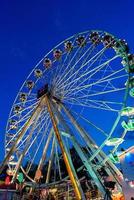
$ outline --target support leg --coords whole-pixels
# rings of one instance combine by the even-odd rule
[[[47,107],[48,109],[48,111],[50,115],[52,122],[55,133],[56,136],[60,146],[64,161],[67,168],[68,173],[71,181],[74,188],[75,193],[77,200],[79,200],[83,199],[83,196],[80,190],[80,187],[79,182],[74,175],[71,167],[69,159],[67,153],[66,149],[64,147],[63,142],[58,129],[56,119],[54,116],[49,100],[47,96],[45,98]]]

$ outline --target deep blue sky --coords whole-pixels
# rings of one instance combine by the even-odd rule
[[[5,128],[11,106],[18,90],[28,74],[40,58],[49,50],[59,42],[76,33],[90,29],[98,29],[107,31],[115,35],[120,38],[126,39],[132,51],[134,52],[134,0],[28,0],[0,0],[0,95],[0,136],[1,147],[0,154],[0,162],[3,158],[4,154],[4,142]]]

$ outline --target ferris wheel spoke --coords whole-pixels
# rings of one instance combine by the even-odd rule
[[[41,138],[42,137],[41,133],[44,132],[47,127],[48,127],[47,124],[49,121],[47,121],[51,119],[49,119],[49,115],[47,118],[42,121],[42,125],[41,123],[39,129],[40,134],[37,136],[40,136],[36,139],[38,140],[35,140],[35,141],[34,145],[35,143],[35,148],[38,148],[38,142]],[[35,136],[36,138],[36,133]],[[43,123],[43,121],[44,121],[44,122]],[[34,150],[34,147],[33,148]],[[32,151],[32,150],[31,149],[31,151]]]
[[[69,74],[79,73],[77,72],[81,69],[86,65],[92,60],[93,60],[93,63],[97,60],[96,59],[95,57],[98,56],[99,58],[102,54],[102,51],[105,51],[106,48],[105,47],[100,51],[96,53],[97,54],[93,56],[89,61],[85,63],[86,60],[90,55],[94,49],[94,44],[91,44],[90,46],[84,54],[78,59],[77,60],[76,62],[73,66],[72,65],[70,70],[67,70],[67,74],[65,70],[64,73],[66,75],[63,76],[62,74],[62,80],[61,78],[57,85],[57,88],[60,84],[61,86],[61,82],[65,83],[67,81],[63,82],[63,81],[68,75],[69,77]],[[78,64],[78,63],[85,54],[86,56],[86,53],[90,50],[91,50],[88,55],[86,59],[84,59],[84,61],[81,67],[82,68],[77,69],[79,70],[77,71],[75,69],[76,64]],[[93,59],[95,58],[95,61]],[[65,68],[68,69],[68,68],[69,67]],[[72,73],[70,73],[71,70]],[[97,55],[100,54],[99,56]],[[68,67],[70,64],[69,62],[69,64]],[[72,75],[71,76],[72,78]]]
[[[110,110],[111,111],[117,111],[118,113],[118,111],[112,108],[107,104],[104,102],[103,101],[100,105],[100,101],[99,103],[97,102],[90,102],[93,103],[97,106],[102,107],[103,107]]]
[[[95,82],[94,82],[87,84],[86,82],[84,86],[84,81],[85,83],[88,79],[88,77],[86,81],[86,79],[78,85],[75,87],[75,91],[79,92],[80,91],[83,89],[87,89],[94,86],[98,86],[98,84],[107,82],[108,84],[111,80],[112,81],[116,79],[121,78],[125,76],[127,75],[120,75],[120,76],[108,79],[103,80],[105,79],[103,78]],[[71,88],[67,90],[66,93],[68,93],[68,94],[74,91],[74,88]],[[112,84],[111,85],[114,87]]]
[[[41,134],[35,134],[35,136],[33,138],[33,143],[31,144],[34,144],[29,146],[29,150],[28,154],[29,152],[34,153],[34,149],[38,149],[39,141],[41,140],[42,142],[42,135],[44,135],[44,132],[47,133],[47,128],[48,130],[50,123],[50,121],[47,117],[46,122],[47,122],[45,125],[44,123],[44,127],[42,124],[42,127],[40,127],[38,132],[36,132]],[[31,160],[33,157],[33,155],[31,155],[30,158]],[[35,153],[34,156],[36,156]],[[48,123],[48,125],[46,124]]]
[[[119,76],[115,77],[111,77],[112,76],[119,73],[124,71],[124,68],[123,68],[119,70],[118,70],[115,72],[114,72],[111,74],[105,77],[102,78],[102,80],[101,78],[99,82],[101,83],[107,81],[108,80],[109,81],[117,79],[115,78],[119,79],[117,78],[122,78],[128,76],[127,74],[123,74]],[[110,80],[109,78],[110,77]],[[107,78],[108,78],[108,79],[107,80]],[[94,83],[93,82],[93,84],[94,84]]]
[[[72,112],[78,116],[80,116],[80,118],[88,124],[90,124],[88,125],[94,127],[97,131],[107,137],[108,135],[109,134],[105,132],[102,128],[98,127],[99,126],[94,123],[90,121],[92,120],[90,120],[82,116],[81,114],[79,115],[80,114],[74,111]]]
[[[104,94],[116,92],[127,89],[124,87],[122,88],[118,88],[111,90],[104,91],[100,92],[97,93],[97,90],[95,94],[89,94],[88,97],[101,95]]]
[[[112,89],[116,89],[116,88],[112,83],[108,81],[105,85],[105,87],[104,85],[102,91],[107,91],[105,90],[110,87],[107,87],[110,85]],[[99,85],[98,86],[99,88]]]
[[[83,103],[79,104],[79,105],[91,108],[96,109],[108,111],[117,112],[118,114],[119,110],[114,109],[106,106],[105,107],[101,105],[99,106],[95,105],[97,106],[90,104],[83,104],[85,103],[81,104]]]
[[[103,100],[104,99],[103,94],[107,94],[120,91],[125,90],[125,88],[119,88],[117,89],[111,90],[103,92],[99,92],[98,94],[96,90],[96,93],[87,95],[83,96],[81,96],[74,98],[70,97],[65,99],[64,102],[66,102],[70,104],[74,103],[78,103],[77,102],[82,104],[84,103],[86,105],[93,103],[91,104],[97,104],[102,106],[103,104],[106,107],[110,107],[112,106],[108,104],[117,105],[122,105],[122,103],[113,101],[111,101],[111,104],[108,100],[104,101]],[[85,98],[90,97],[94,96],[92,97],[96,96],[98,97],[99,101],[95,99],[89,99],[85,101]],[[100,100],[101,99],[102,97],[102,100]],[[100,98],[99,97],[100,94]]]
[[[73,60],[74,60],[77,55],[77,54],[81,48],[79,47],[76,51],[75,53],[68,64],[69,67],[71,63]],[[66,68],[64,72],[67,76],[67,73],[66,72],[67,70],[68,73],[68,70]],[[58,86],[61,82],[61,79],[58,83]],[[65,79],[65,76],[64,77]]]
[[[87,71],[86,69],[87,72],[84,73],[79,77],[68,84],[68,87],[69,88],[71,89],[74,85],[75,84],[79,81],[77,80],[79,80],[84,77],[85,77],[90,74],[91,72],[92,73],[91,75],[87,77],[89,78],[84,79],[84,83],[86,80],[90,80],[91,78],[92,77],[103,68],[112,61],[118,57],[119,56],[116,56],[107,61],[103,63],[98,66],[97,66],[91,70]],[[67,85],[63,86],[66,87],[66,86]],[[69,87],[70,86],[71,84],[71,87]],[[94,72],[93,74],[92,72]]]
[[[91,73],[92,73],[90,76],[89,77],[89,81],[90,79],[90,78],[94,76],[95,74],[96,76],[96,73],[102,71],[100,72],[104,71],[103,72],[102,77],[104,75],[106,70],[109,66],[110,62],[111,62],[120,56],[117,55],[113,57],[105,62],[98,65],[94,68],[91,70],[90,70],[82,75],[81,78],[82,78],[90,74]],[[106,68],[103,70],[104,66]],[[113,72],[115,71],[113,70],[112,70]],[[100,80],[102,78],[101,76]],[[94,72],[93,74],[92,72]],[[111,70],[110,71],[111,73]]]
[[[29,115],[30,115],[30,113],[38,106],[36,105],[28,107],[31,108],[32,108],[32,109],[28,111],[24,116],[23,114],[23,117],[18,120],[20,121],[16,121],[14,125],[16,126],[17,125],[21,122],[24,121],[25,118]],[[13,117],[17,116],[15,115],[9,118],[10,121]],[[11,129],[12,128],[8,129],[11,130]],[[27,109],[26,108],[26,110],[27,110]]]
[[[85,95],[77,97],[77,100],[80,102],[90,103],[94,103],[99,105],[103,104],[108,105],[116,105],[120,106],[118,105],[123,106],[123,103],[119,101],[118,102],[113,100],[111,100],[110,99],[110,102],[108,98],[104,100],[103,95],[102,97],[102,101],[101,98],[96,99],[98,98],[92,98],[94,99],[90,98],[85,101],[84,98],[89,97],[88,93],[87,95]],[[76,100],[76,98],[70,98],[70,100]]]
[[[48,135],[47,132],[50,125],[50,119],[49,122],[47,119],[46,121],[46,128],[43,133],[42,137],[39,143],[38,144],[37,149],[36,147],[36,151],[34,151],[34,155],[31,160],[31,161],[26,170],[27,175],[28,174],[36,157],[37,154],[40,149],[41,145],[43,145],[44,138],[45,140],[46,138],[45,143],[47,140],[47,136],[49,140],[50,137],[48,132]],[[37,133],[40,134],[40,132]]]
[[[112,107],[103,104],[99,104],[99,107],[98,104],[96,105],[91,104],[91,102],[89,103],[85,102],[81,102],[78,100],[74,99],[74,101],[69,103],[72,104],[73,104],[77,106],[77,105],[83,107],[88,107],[86,108],[90,107],[88,108],[93,108],[101,110],[111,111],[115,112],[119,112],[119,110],[111,108]],[[71,99],[70,100],[71,102]]]
[[[101,58],[101,56],[103,55],[103,53],[105,51],[105,49],[102,49],[103,51],[100,51],[96,53],[94,57],[91,57],[88,61],[86,61],[88,57],[88,55],[87,58],[83,62],[80,67],[78,68],[78,70],[75,70],[75,72],[74,73],[73,72],[71,76],[69,76],[69,78],[64,82],[64,85],[67,85],[65,84],[69,79],[73,78],[73,80],[76,80],[74,77],[86,66],[86,69],[84,70],[85,74],[89,71],[89,69],[92,67],[93,63],[95,63],[97,61],[98,58]],[[101,53],[98,55],[98,53]],[[91,55],[89,54],[89,56]],[[95,57],[97,55],[97,57]],[[95,57],[95,59],[93,59]],[[90,63],[90,65],[88,65]],[[83,71],[82,74],[83,74]],[[91,53],[93,53],[91,52]],[[86,61],[86,62],[85,61]],[[92,61],[92,62],[91,61]],[[91,62],[91,63],[90,62]]]
[[[109,138],[111,138],[112,135],[115,129],[119,122],[120,118],[120,114],[119,113],[114,124],[109,134],[109,135],[100,146],[92,156],[91,155],[90,161],[91,161],[100,153],[102,149],[105,145]]]
[[[47,152],[47,150],[49,146],[51,139],[53,135],[53,129],[51,129],[49,135],[48,134],[48,139],[46,141],[43,151],[41,158],[38,165],[37,172],[38,170],[42,171],[43,164],[46,158]],[[36,178],[37,174],[36,173],[34,179],[35,181],[37,177]]]
[[[99,71],[106,66],[108,66],[106,65],[118,57],[116,56],[111,59],[103,63],[98,66],[97,65],[94,69],[90,70],[89,71],[84,73],[76,79],[72,81],[68,84],[67,88],[72,89],[75,84],[77,85],[78,84],[78,86],[76,87],[78,87],[84,83],[86,83],[86,81],[90,81],[90,80],[93,76],[97,74],[97,72],[101,72]],[[79,85],[78,82],[81,78],[85,77],[85,79],[84,80],[80,82],[80,83]],[[91,72],[92,74],[89,76],[89,75]],[[66,86],[67,85],[63,86],[66,87]],[[93,72],[95,73],[92,73]]]
[[[58,79],[58,74],[60,69],[61,70],[63,63],[62,65],[63,61],[63,54],[62,56],[58,62],[58,65],[57,65],[55,70],[53,70],[53,74],[51,74],[52,79],[50,84],[53,85],[55,85],[56,79],[57,77]]]
[[[64,61],[60,67],[60,69],[57,69],[57,73],[55,73],[54,82],[55,85],[58,81],[58,77],[60,76],[61,73],[62,75],[62,69],[64,69],[65,62],[66,62],[68,58],[71,58],[71,54],[72,53],[68,52],[67,51],[65,59],[64,60]],[[73,45],[75,45],[75,40],[76,42],[75,38],[72,44],[74,47],[74,49],[77,48]],[[71,63],[70,62],[72,61],[69,60],[70,65]],[[64,70],[64,72],[65,72],[65,71]]]
[[[98,109],[96,108],[101,109],[103,110],[103,109],[108,111],[119,112],[119,110],[111,108],[111,107],[106,104],[102,103],[104,104],[101,104],[94,102],[95,105],[90,104],[92,105],[88,104],[89,106],[89,107]]]
[[[104,91],[96,91],[98,90],[94,91],[94,93],[89,94],[78,97],[76,97],[80,100],[85,98],[86,97],[99,96],[100,95],[101,97],[101,95],[111,93],[116,92],[127,89],[124,87],[122,88],[118,88]],[[68,97],[69,99],[71,98],[69,97]],[[103,98],[104,97],[102,97],[102,98]]]
[[[42,123],[43,121],[47,121],[49,117],[48,116],[44,116],[43,119],[39,120],[40,122],[40,123],[36,122],[36,126],[34,126],[34,131],[36,131],[37,127],[38,129],[41,122]],[[25,139],[22,140],[24,141],[21,141],[19,146],[17,147],[20,148],[21,146],[21,145],[25,144],[25,140],[26,142],[29,137],[29,133],[26,137],[25,135]],[[41,132],[41,131],[45,125],[45,123],[43,123],[42,127],[40,127],[41,128],[37,131],[40,132]],[[35,122],[32,123],[35,124]],[[42,113],[42,115],[43,115],[43,114]]]
[[[79,92],[84,91],[84,90],[89,88],[89,89],[93,86],[98,86],[98,83],[100,86],[100,83],[104,83],[105,85],[105,82],[108,82],[116,80],[120,78],[124,78],[128,76],[126,75],[121,75],[113,78],[102,80],[97,81],[92,83],[83,85],[79,87],[79,86],[75,88],[76,93],[75,94]],[[73,92],[75,90],[73,89],[69,92]],[[68,96],[69,98],[69,95]]]
[[[93,59],[91,64],[89,65],[85,65],[89,59],[90,56],[91,58],[91,54],[96,53],[96,51],[94,50],[96,50],[94,46],[93,46],[89,53],[88,54],[83,60],[82,63],[78,63],[79,66],[81,66],[77,69],[79,70],[75,69],[74,73],[72,70],[72,74],[68,75],[70,76],[68,77],[66,82],[70,82],[70,79],[73,74],[73,80],[74,80],[78,79],[76,78],[79,77],[82,72],[83,74],[82,69],[85,73],[89,70],[90,70],[91,65],[96,62],[97,58]],[[102,56],[103,55],[99,55],[98,58]],[[64,84],[66,85],[65,82]],[[98,54],[98,51],[97,52]]]
[[[85,65],[85,63],[86,63],[88,58],[93,51],[94,49],[94,45],[91,50],[84,60],[81,65],[82,67],[80,67],[76,72],[75,68],[74,71],[72,67],[72,74],[71,72],[66,81],[59,85],[61,86],[57,89],[61,89],[60,88],[62,89],[63,85],[66,90],[69,88],[70,84],[66,84],[71,82],[70,81],[70,80],[73,74],[73,80],[79,79],[76,77],[80,75],[79,74],[82,69],[83,68],[86,66],[85,73],[88,71],[88,67],[90,67]],[[97,60],[95,58],[95,61],[94,59],[92,63],[93,63]],[[67,86],[69,87],[66,87]]]
[[[92,84],[95,85],[97,83],[98,84],[98,83],[103,83],[107,81],[115,80],[115,79],[124,78],[124,77],[128,77],[128,75],[127,74],[124,74],[116,77],[111,77],[112,76],[116,74],[124,71],[124,68],[121,69],[105,77],[104,77],[98,81]],[[110,78],[109,77],[110,77]],[[108,79],[107,79],[108,78]]]
[[[63,85],[63,82],[65,84],[68,80],[69,79],[72,77],[72,73],[73,75],[73,76],[77,74],[78,74],[78,72],[83,68],[79,68],[76,72],[75,66],[76,68],[76,64],[77,66],[81,60],[85,55],[86,57],[86,59],[85,57],[82,65],[82,67],[85,67],[84,63],[85,63],[87,59],[93,51],[94,50],[94,46],[92,44],[86,51],[83,55],[82,53],[82,56],[77,60],[73,66],[71,66],[71,67],[67,72],[67,73],[64,72],[65,75],[64,75],[62,79],[60,79],[60,80],[57,84],[57,88],[59,85]],[[63,81],[66,77],[70,77],[68,78],[64,81]],[[89,54],[86,56],[87,52]]]
[[[35,99],[37,95],[37,94],[32,92],[32,90],[28,91],[30,92],[25,92],[25,94],[28,95],[26,96],[30,98],[28,100],[35,100]],[[28,101],[26,100],[26,101],[22,103],[24,103]],[[23,92],[22,90],[19,94],[22,92]]]
[[[111,75],[108,76],[95,82],[92,82],[92,83],[79,86],[78,86],[74,89],[74,88],[71,90],[70,91],[68,90],[69,91],[68,94],[69,94],[72,95],[70,93],[74,92],[75,91],[76,91],[75,94],[76,96],[76,93],[77,93],[85,89],[87,89],[94,86],[97,86],[97,84],[104,83],[106,82],[115,80],[121,78],[127,77],[126,73],[125,75],[120,75],[116,77],[112,78],[109,78]],[[119,70],[119,71],[114,73],[114,74],[120,72],[124,70],[125,69],[123,69]],[[69,97],[69,95],[67,96]],[[107,78],[109,79],[106,79]]]
[[[38,119],[39,119],[40,113],[39,113],[36,118],[33,125],[31,130],[27,139],[25,148],[23,152],[22,154],[21,152],[21,154],[17,163],[17,164],[14,175],[12,181],[16,180],[17,174],[19,170],[23,159],[29,147],[33,133]]]
[[[25,154],[26,156],[27,153],[27,151],[30,157],[30,155],[28,151],[30,151],[29,150],[36,140],[38,135],[42,134],[41,133],[42,129],[44,127],[41,127],[38,131],[38,133],[40,133],[40,134],[36,134],[37,135],[33,136],[34,140],[33,138],[32,142],[30,142],[28,149]],[[22,152],[24,149],[26,144],[24,144],[25,140],[27,144],[28,137],[29,139],[29,134],[24,138],[26,139],[23,139],[20,143],[18,147],[17,145],[17,149],[21,149],[21,145],[22,147]],[[35,131],[39,126],[36,121],[36,126],[34,128],[33,135]],[[46,121],[49,119],[46,117],[45,120]],[[35,122],[34,123],[35,125]],[[45,124],[44,125],[45,127]],[[31,157],[30,158],[31,160]]]
[[[49,163],[48,161],[48,166],[46,178],[46,183],[45,181],[46,184],[49,183],[50,179],[50,174],[51,176],[50,172],[51,173],[52,164],[54,161],[54,156],[55,142],[55,136],[53,136],[52,146],[51,149]]]
[[[118,112],[121,108],[123,105],[123,103],[117,102],[116,102],[102,101],[104,100],[101,101],[100,99],[99,101],[94,99],[95,100],[90,100],[90,99],[86,101],[86,102],[82,99],[81,103],[84,104],[84,102],[86,106],[90,105],[89,106],[96,104],[95,105],[99,106],[98,109],[100,107],[105,109],[108,108],[112,111],[117,111]],[[115,109],[112,107],[117,106],[118,106],[118,110],[117,108]]]
[[[28,112],[25,116],[22,117],[24,118],[22,118],[14,124],[16,126],[20,123],[24,121],[26,122],[23,124],[17,132],[13,134],[13,136],[10,141],[10,142],[17,137],[19,133],[22,129],[27,123],[27,122],[30,118],[31,115],[29,114],[33,114],[31,112],[36,109],[34,108]],[[10,128],[7,133],[12,129]],[[6,146],[8,146],[9,143],[8,142]],[[25,120],[26,120],[27,121],[25,121]]]
[[[114,87],[112,83],[111,85],[111,82],[107,81],[109,82],[102,84],[104,83],[100,84],[97,84],[98,89],[99,88],[103,88],[101,89],[103,90],[107,89],[105,88],[112,89],[114,88],[115,90],[115,85]],[[84,94],[84,93],[83,92],[83,94]]]
[[[54,160],[54,181],[52,182],[56,182],[57,178],[57,159],[55,155]],[[54,151],[54,153],[55,153],[55,152]]]
[[[80,50],[82,53],[82,49],[83,50],[80,46],[76,51],[74,55],[68,64],[66,69],[64,70],[64,74],[62,74],[62,79],[59,80],[59,82],[56,82],[57,86],[60,84],[61,84],[61,81],[62,83],[64,79],[69,75],[71,71],[75,68],[77,62],[78,63],[81,59],[81,57],[77,60],[73,66],[71,66],[72,60],[73,62],[75,58],[79,52]],[[91,45],[84,54],[85,56],[86,54],[93,46],[94,45],[92,45]],[[68,71],[68,67],[70,66],[70,68]]]
[[[100,100],[94,100],[96,99],[92,100],[89,99],[89,101],[93,102],[94,101],[101,103],[114,104],[119,105],[123,105],[123,103],[114,101]]]
[[[19,114],[18,113],[10,116],[9,119],[9,120],[20,115],[22,115],[22,113],[24,113],[26,111],[32,108],[34,109],[37,105],[39,102],[37,102],[33,103],[33,104],[28,106],[21,110]],[[16,104],[15,103],[15,105],[16,105]],[[31,111],[32,110],[30,110],[30,111]],[[26,112],[26,114],[27,114],[27,113]]]
[[[101,77],[102,79],[105,75],[105,74],[108,70],[113,73],[114,71],[115,73],[115,67],[114,70],[110,64],[109,62],[104,70],[104,72]],[[109,59],[105,54],[104,52],[103,56],[106,60],[110,60]],[[120,57],[120,55],[119,57],[117,53],[117,55],[118,57],[116,58]]]
[[[32,101],[37,101],[34,103],[38,103],[37,100],[37,98],[32,98],[34,99],[27,99],[25,102],[25,104],[29,103],[27,104],[34,102]],[[17,102],[13,105],[22,105],[24,103],[20,102]]]
[[[71,76],[68,76],[70,77],[66,79],[62,84],[62,85],[66,85],[64,84],[69,80],[67,79],[74,78],[72,77],[76,74],[82,69],[86,66],[92,61],[93,61],[89,66],[90,68],[92,64],[95,63],[96,60],[103,54],[106,49],[106,47],[105,47],[98,52],[85,63],[82,65],[81,64],[81,68],[80,66],[77,70],[74,70],[74,74],[73,72]],[[64,78],[66,78],[69,73],[69,71],[73,69],[73,67],[77,66],[76,65],[72,66],[72,68],[65,74]],[[64,80],[61,79],[59,83],[58,86],[61,82],[62,81]]]

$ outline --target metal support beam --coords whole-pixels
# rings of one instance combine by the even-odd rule
[[[68,156],[63,144],[62,137],[61,139],[60,133],[58,129],[56,119],[53,113],[48,97],[46,95],[45,99],[47,108],[48,108],[48,111],[50,115],[52,122],[55,133],[56,136],[60,146],[64,161],[69,175],[71,181],[74,188],[75,193],[77,200],[82,200],[83,198],[82,194],[81,194],[79,182],[74,175],[72,170]]]
[[[105,159],[107,159],[107,161],[106,161],[110,167],[114,170],[116,174],[121,176],[122,175],[121,173],[115,165],[108,159],[107,158],[106,154],[103,152],[101,148],[96,148],[97,146],[95,142],[89,135],[90,134],[87,134],[85,130],[81,127],[80,126],[76,121],[73,116],[67,108],[62,104],[59,105],[64,109],[64,110],[67,115],[76,129],[81,135],[88,145],[90,149],[91,147],[94,151],[93,150],[93,155],[94,156],[90,157],[90,161],[92,161],[96,156],[100,162]],[[116,125],[118,122],[120,117],[118,117],[114,125],[114,126],[111,131],[110,135],[112,134],[114,130]],[[118,181],[120,182],[119,179]]]
[[[70,127],[66,124],[64,119],[61,114],[56,108],[56,106],[54,106],[54,108],[56,112],[58,118],[62,124],[62,125],[67,133],[68,134],[70,135],[70,139],[75,149],[83,163],[87,170],[89,174],[89,175],[98,187],[98,189],[103,193],[101,194],[105,195],[105,190],[101,182],[97,176],[96,173],[92,167],[90,161],[88,161],[87,157],[85,155],[82,150],[71,131]]]
[[[93,154],[95,152],[97,144],[96,146],[96,144],[93,140],[86,132],[78,123],[77,124],[75,118],[73,116],[66,107],[62,104],[60,104],[61,108],[63,108],[63,109],[74,126],[77,131],[78,129],[78,133],[79,132],[81,136],[87,144],[89,147],[91,151],[92,149]]]
[[[55,149],[57,161],[59,174],[60,180],[62,179],[61,171],[59,157],[58,152],[57,141],[55,139]]]
[[[74,168],[70,154],[70,152],[64,140],[63,139],[63,144],[66,151],[67,155],[68,156],[70,165],[74,175],[75,176],[77,181],[79,184],[79,188],[81,192],[82,196],[82,200],[86,200],[85,197],[85,196],[81,187],[81,185],[77,175],[76,172],[75,168]]]

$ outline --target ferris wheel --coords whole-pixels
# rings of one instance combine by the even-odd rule
[[[6,129],[5,144],[5,158],[1,167],[1,171],[7,163],[10,170],[13,174],[13,181],[15,180],[19,171],[22,170],[27,179],[35,183],[43,179],[45,184],[53,183],[64,180],[68,177],[63,173],[63,167],[60,165],[63,160],[75,192],[77,199],[85,199],[78,175],[79,171],[86,169],[89,176],[94,182],[102,194],[105,194],[103,185],[103,181],[98,171],[104,166],[108,175],[121,174],[117,167],[113,163],[110,158],[114,156],[120,144],[124,143],[126,132],[134,130],[134,109],[132,103],[134,95],[134,56],[129,53],[129,49],[127,43],[123,40],[117,38],[106,32],[94,30],[95,31],[88,31],[76,34],[57,45],[40,60],[31,72],[20,89],[14,102],[10,113]],[[79,168],[74,167],[75,165],[70,149],[74,149],[82,164]],[[36,168],[33,173],[33,165]],[[45,175],[42,173],[45,168]]]

